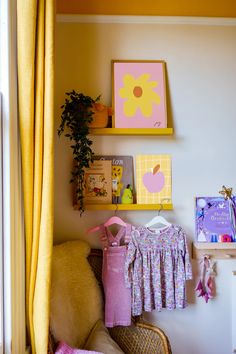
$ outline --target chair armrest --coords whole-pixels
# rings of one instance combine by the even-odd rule
[[[164,332],[157,327],[148,323],[144,322],[137,322],[131,325],[133,326],[126,327],[118,326],[119,327],[110,328],[109,332],[111,336],[116,342],[124,352],[126,354],[145,354],[149,353],[156,354],[170,354],[172,353],[169,341],[167,337]]]

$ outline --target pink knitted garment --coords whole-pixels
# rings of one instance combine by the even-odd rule
[[[98,352],[85,350],[72,348],[65,343],[64,342],[60,342],[55,353],[56,354],[104,354],[100,352]]]

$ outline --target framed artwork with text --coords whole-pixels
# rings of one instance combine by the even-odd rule
[[[111,161],[112,165],[111,180],[112,178],[112,204],[121,204],[122,200],[122,195],[124,195],[124,192],[127,187],[127,185],[131,186],[131,187],[134,192],[134,186],[133,163],[133,156],[108,155],[94,156],[94,160],[107,160]]]
[[[112,201],[112,185],[111,178],[112,166],[111,161],[95,160],[90,166],[90,167],[85,170],[84,181],[85,179],[84,196],[85,204],[110,204]]]
[[[116,128],[166,128],[167,126],[166,88],[165,71],[165,61],[129,60],[112,60],[112,83],[113,115],[113,126]]]
[[[230,242],[235,241],[235,230],[233,225],[231,221],[231,210],[229,207],[229,201],[222,197],[197,197],[195,203],[195,214],[196,236],[197,242]],[[233,201],[236,202],[235,197],[233,197]]]

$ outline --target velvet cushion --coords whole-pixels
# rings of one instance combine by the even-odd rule
[[[109,333],[102,320],[98,320],[88,338],[85,344],[84,348],[88,350],[93,350],[104,353],[105,354],[124,354],[124,353],[115,341],[110,337]]]

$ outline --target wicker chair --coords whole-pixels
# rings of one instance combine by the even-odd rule
[[[137,318],[133,318],[133,325],[128,327],[118,326],[113,328],[109,328],[110,335],[114,341],[118,344],[125,354],[171,354],[171,347],[168,338],[162,330],[155,326],[147,323],[143,321],[141,317]],[[102,250],[93,249],[89,255],[88,260],[99,284],[103,292],[101,273],[102,274]],[[55,352],[55,348],[56,344],[51,334],[49,336],[49,341],[48,354],[52,354]]]

